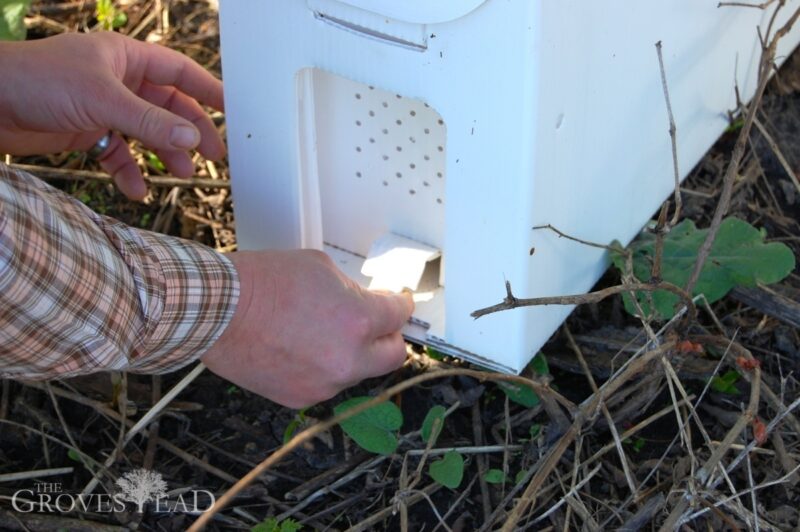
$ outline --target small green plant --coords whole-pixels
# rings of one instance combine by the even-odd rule
[[[740,391],[736,385],[736,382],[742,377],[736,370],[730,370],[720,376],[719,374],[711,378],[710,384],[711,388],[716,391],[725,394],[736,395],[740,393]]]
[[[299,532],[303,527],[296,521],[290,518],[283,520],[279,522],[275,517],[270,517],[251,528],[251,532]]]
[[[102,29],[106,31],[112,31],[124,26],[127,22],[127,15],[116,7],[113,0],[98,0],[96,5],[95,16]]]
[[[156,154],[150,151],[146,151],[146,156],[147,164],[157,171],[161,172],[165,172],[166,168],[164,164]]]
[[[307,420],[306,415],[307,407],[299,410],[295,417],[287,426],[284,432],[283,439],[283,443],[284,445],[290,441],[294,436],[298,429],[306,424]]]
[[[24,40],[26,36],[26,28],[24,22],[24,17],[30,5],[31,0],[0,0],[0,40]]]
[[[393,402],[383,402],[349,418],[341,422],[340,425],[345,433],[356,443],[365,450],[379,454],[389,455],[393,453],[398,446],[397,432],[403,424],[403,417],[401,411]],[[335,414],[338,415],[373,398],[366,396],[352,398],[338,405],[334,409]]]
[[[510,400],[527,408],[532,408],[536,406],[541,402],[539,397],[532,389],[527,386],[510,382],[498,382],[498,386],[507,396]],[[549,374],[549,368],[544,354],[540,352],[533,359],[528,366],[536,376],[544,376]]]
[[[446,413],[446,409],[440,405],[436,405],[429,410],[423,422],[421,430],[421,434],[423,441],[427,443],[432,440],[435,442],[441,432],[443,426]]]
[[[144,228],[150,227],[149,226],[151,222],[152,215],[150,212],[146,212],[141,215],[139,222],[139,227]]]
[[[487,470],[484,476],[484,480],[488,483],[493,484],[501,484],[507,480],[505,473],[499,469],[494,468]]]
[[[385,402],[374,406],[340,423],[343,430],[355,443],[365,450],[379,454],[391,455],[398,446],[397,432],[403,424],[403,416],[399,408],[391,402]],[[453,489],[460,484],[464,473],[464,460],[462,455],[456,451],[449,451],[439,460],[432,462],[428,467],[428,474],[437,482]],[[442,405],[436,405],[429,410],[424,419],[420,432],[423,441],[429,446],[433,446],[441,433],[447,411]],[[336,406],[333,411],[338,415],[372,398],[366,396],[352,398]],[[284,443],[290,439],[297,427],[292,421],[284,434]]]
[[[427,355],[431,358],[438,361],[443,361],[445,357],[445,355],[433,348],[428,346],[426,349]]]
[[[639,453],[644,447],[647,441],[643,438],[639,437],[634,440],[629,439],[631,438],[626,439],[623,443],[629,446],[635,453]]]
[[[692,295],[704,294],[709,303],[723,298],[735,286],[753,286],[759,283],[768,284],[778,282],[787,276],[795,268],[795,258],[790,248],[782,243],[765,243],[765,234],[746,222],[730,216],[722,222],[708,257]],[[691,220],[685,220],[676,226],[664,237],[661,270],[663,280],[681,287],[687,283],[698,254],[699,249],[707,234],[707,229],[698,230]],[[656,235],[644,231],[628,248],[633,258],[633,274],[640,280],[650,279],[655,253]],[[655,291],[652,295],[637,291],[637,299],[646,315],[654,314],[656,318],[669,319],[674,315],[679,300],[677,295],[664,291]],[[619,252],[610,254],[614,265],[621,271],[625,271],[625,256]],[[626,293],[623,297],[626,310],[633,315],[637,314],[630,295]]]
[[[441,459],[431,463],[428,471],[430,476],[437,482],[449,488],[454,489],[458,487],[463,479],[464,467],[464,459],[462,455],[456,451],[452,450],[446,453]]]

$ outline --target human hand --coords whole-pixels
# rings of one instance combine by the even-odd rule
[[[287,251],[238,252],[228,255],[239,273],[241,293],[235,316],[221,337],[201,359],[210,370],[240,386],[290,408],[299,408],[325,400],[366,378],[384,374],[402,365],[406,355],[405,346],[400,330],[412,313],[414,305],[409,295],[383,294],[367,291],[341,273],[326,253],[310,250]]]
[[[189,177],[193,172],[193,164],[187,151],[195,149],[210,160],[224,157],[225,147],[213,123],[198,102],[223,110],[222,83],[186,56],[162,46],[137,41],[112,32],[88,34],[66,34],[34,41],[0,43],[0,71],[4,72],[0,90],[0,152],[21,155],[50,153],[67,150],[89,150],[109,129],[136,138],[155,152],[174,176]],[[118,187],[128,198],[141,199],[146,195],[146,186],[139,169],[122,137],[115,133],[109,146],[101,156],[100,165],[113,176]]]

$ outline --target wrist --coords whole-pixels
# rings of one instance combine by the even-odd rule
[[[11,96],[14,90],[12,86],[15,78],[21,74],[14,64],[15,60],[14,56],[19,53],[19,43],[7,41],[0,41],[0,70],[4,75],[4,81],[0,85],[0,121],[10,117],[11,105]]]
[[[243,338],[246,333],[246,326],[247,318],[253,303],[253,281],[252,268],[248,259],[249,252],[236,252],[225,255],[226,259],[232,264],[237,276],[239,285],[239,298],[233,316],[216,342],[202,355],[201,360],[207,365],[212,365],[219,356],[228,353],[236,343],[237,339]]]
[[[3,73],[3,81],[0,85],[0,153],[9,153],[13,151],[10,147],[11,136],[17,129],[14,96],[18,90],[16,81],[22,74],[18,61],[21,43],[5,41],[0,41],[0,73]]]

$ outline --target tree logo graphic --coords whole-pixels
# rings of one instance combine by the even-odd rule
[[[157,472],[141,468],[128,472],[116,481],[117,486],[121,489],[121,499],[135,503],[138,507],[138,512],[142,514],[144,504],[150,501],[154,501],[166,495],[167,488],[167,484],[163,479],[161,474]]]

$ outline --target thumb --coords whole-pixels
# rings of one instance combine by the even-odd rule
[[[150,148],[169,151],[188,150],[195,148],[201,140],[199,131],[191,122],[164,109],[148,102],[129,91],[127,87],[121,86],[121,94],[105,122],[112,128],[128,136],[136,138]]]
[[[414,309],[414,303],[410,293],[403,292],[399,294],[380,292],[365,291],[365,296],[371,308],[370,310],[373,322],[373,329],[376,334],[381,336],[395,332],[400,330],[413,313]]]

